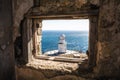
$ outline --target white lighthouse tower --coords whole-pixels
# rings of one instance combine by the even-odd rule
[[[62,34],[59,39],[58,48],[58,53],[65,53],[67,50],[67,45],[66,47],[67,44],[65,40],[65,36],[66,35]]]

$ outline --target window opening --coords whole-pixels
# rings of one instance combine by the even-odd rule
[[[70,57],[75,58],[79,57],[81,53],[86,53],[88,49],[89,37],[89,19],[74,19],[70,20],[43,20],[42,23],[42,47],[41,45],[42,49],[42,54],[44,55],[51,56],[55,56]],[[63,37],[65,40],[62,39]],[[64,42],[65,41],[65,44]]]

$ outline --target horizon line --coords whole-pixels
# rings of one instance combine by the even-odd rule
[[[44,31],[88,31],[89,33],[89,30],[41,30]]]

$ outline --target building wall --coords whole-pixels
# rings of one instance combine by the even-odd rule
[[[17,36],[21,35],[20,34],[20,30],[19,32],[20,29],[20,26],[21,22],[25,17],[26,14],[29,13],[29,12],[33,6],[33,0],[13,0],[13,13],[14,17],[13,15],[14,22],[13,20],[14,32],[14,33],[13,37],[14,35],[13,39],[15,40]]]
[[[15,80],[15,74],[14,61],[15,63],[14,59],[13,44],[13,39],[12,41],[13,33],[13,29],[12,25],[13,25],[12,8],[12,1],[10,0],[0,0],[0,80]]]
[[[118,0],[91,0],[90,3],[99,7],[98,26],[98,34],[97,51],[98,49],[97,56],[96,65],[94,69],[94,76],[97,76],[98,78],[103,77],[108,77],[106,78],[115,77],[113,78],[119,77],[120,69],[120,28],[120,1]],[[0,80],[15,80],[15,70],[14,65],[15,67],[14,53],[13,42],[19,34],[19,30],[21,21],[24,17],[25,19],[25,13],[29,13],[30,8],[33,6],[33,1],[31,0],[0,0]],[[84,1],[87,1],[85,0],[78,0],[83,2],[82,4],[80,4],[77,2],[76,1],[73,5],[70,1],[65,0],[65,2],[63,1],[59,2],[64,4],[64,5],[60,5],[58,2],[57,6],[60,8],[57,9],[61,9],[59,11],[54,13],[58,13],[62,11],[67,10],[66,13],[67,13],[70,11],[80,10],[81,6],[78,6],[84,4]],[[52,6],[47,3],[53,3],[49,2],[49,0],[46,4],[51,6],[51,7],[48,8],[47,6],[41,5],[43,7],[39,9],[44,12],[42,13],[46,13],[47,9],[51,10],[53,11],[57,11],[55,7],[52,10]],[[70,6],[69,5],[75,6],[79,8],[75,9],[77,8],[73,7],[74,9],[72,10],[72,8],[69,10]],[[43,2],[48,0],[46,0],[42,1],[42,0],[40,4],[45,3]],[[69,7],[65,8],[63,7],[65,7],[66,4]],[[59,7],[62,6],[63,8],[61,8]],[[13,3],[13,7],[12,9],[12,5]],[[56,2],[53,2],[55,3],[56,6],[56,3]],[[70,3],[67,3],[68,2]]]
[[[119,61],[120,63],[120,54],[119,56],[120,50],[120,40],[119,36],[120,36],[119,17],[120,19],[119,12],[119,4],[120,2],[118,1],[110,0],[112,1],[106,0],[102,1],[98,0],[90,0],[90,4],[95,5],[99,7],[99,10],[98,21],[95,21],[94,18],[95,17],[90,17],[91,22],[91,28],[92,26],[93,28],[92,23],[96,23],[98,22],[98,25],[96,24],[94,26],[98,27],[97,30],[92,31],[91,34],[92,32],[95,36],[93,37],[96,38],[96,41],[93,42],[95,43],[93,47],[97,47],[97,55],[94,51],[95,55],[89,56],[93,58],[92,62],[95,62],[96,65],[94,69],[94,72],[98,74],[94,74],[94,78],[95,76],[100,77],[113,77],[118,76],[120,66]],[[70,12],[75,13],[73,12],[77,13],[78,10],[81,10],[81,6],[85,6],[83,5],[86,4],[86,0],[83,0],[80,4],[80,2],[76,0],[73,2],[69,1],[71,0],[59,1],[45,1],[41,0],[40,3],[40,7],[35,9],[35,7],[33,11],[33,12],[37,12],[41,11],[40,15],[41,14],[62,14],[64,13],[60,13],[65,11],[66,14],[72,13]],[[95,49],[91,49],[91,54],[94,50]],[[70,9],[70,4],[73,7],[71,8]],[[53,7],[56,6],[58,7]],[[19,12],[18,15],[20,14]],[[20,2],[19,4],[21,4]],[[20,19],[19,17],[18,19]],[[92,39],[91,41],[93,41]]]
[[[100,1],[100,5],[99,18],[98,35],[98,44],[97,42],[98,46],[97,65],[96,71],[98,72],[99,76],[112,77],[117,77],[119,75],[120,71],[120,1],[118,0],[103,0],[105,1]]]
[[[16,61],[20,63],[21,64],[26,64],[24,63],[28,62],[28,53],[27,55],[28,51],[26,50],[28,50],[27,46],[21,45],[23,44],[27,44],[28,41],[27,36],[27,31],[29,30],[26,30],[28,26],[30,26],[26,19],[26,14],[28,14],[33,6],[33,0],[13,0],[13,16],[14,14],[13,19],[13,28],[14,26],[13,33],[14,31],[13,38],[14,42],[15,54]],[[23,35],[25,36],[22,36]]]

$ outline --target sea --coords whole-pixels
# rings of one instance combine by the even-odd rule
[[[43,54],[48,51],[55,50],[59,49],[58,48],[58,44],[60,35],[65,34],[66,38],[65,36],[65,39],[67,43],[67,48],[68,50],[72,50],[79,51],[85,53],[86,51],[87,49],[88,51],[88,44],[89,32],[87,31],[50,31],[44,30],[46,31],[42,31],[42,52]]]

